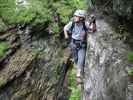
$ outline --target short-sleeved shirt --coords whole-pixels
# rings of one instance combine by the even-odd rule
[[[84,27],[83,27],[83,23],[78,23],[78,24],[76,23],[74,25],[73,29],[71,30],[72,23],[74,22],[70,21],[67,25],[65,25],[65,27],[64,27],[67,31],[72,33],[72,38],[76,40],[83,40],[83,36],[86,34],[86,30],[84,29]],[[89,22],[85,22],[86,28],[89,29]],[[72,32],[71,31],[72,31]]]

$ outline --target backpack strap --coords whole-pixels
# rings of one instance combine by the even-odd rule
[[[83,21],[82,24],[83,24],[83,28],[87,34],[87,30],[88,30],[85,24],[85,21]]]
[[[72,35],[73,28],[74,30],[75,23],[73,20],[70,30],[70,31]]]

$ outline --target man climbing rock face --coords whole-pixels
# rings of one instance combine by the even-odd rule
[[[70,39],[71,37],[71,42],[69,44],[68,48],[70,48],[72,52],[72,56],[74,59],[74,65],[76,69],[76,74],[77,84],[80,84],[81,82],[81,71],[84,65],[85,61],[86,50],[87,42],[87,33],[90,32],[94,32],[96,31],[95,16],[92,15],[91,17],[92,17],[90,22],[86,21],[86,12],[83,10],[76,10],[74,14],[74,16],[73,20],[69,22],[69,23],[65,25],[64,30],[65,39]],[[68,35],[70,32],[71,36]]]

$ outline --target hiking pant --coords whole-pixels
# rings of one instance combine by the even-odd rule
[[[72,56],[74,59],[74,64],[76,65],[77,73],[78,75],[76,76],[80,76],[80,73],[84,66],[85,62],[86,48],[87,43],[86,45],[86,43],[82,43],[82,42],[78,40],[79,41],[75,40],[72,39],[72,40],[69,46],[70,47],[72,52]]]

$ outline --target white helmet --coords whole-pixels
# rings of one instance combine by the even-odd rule
[[[74,14],[74,16],[77,16],[85,18],[86,16],[86,11],[84,10],[76,10]]]

